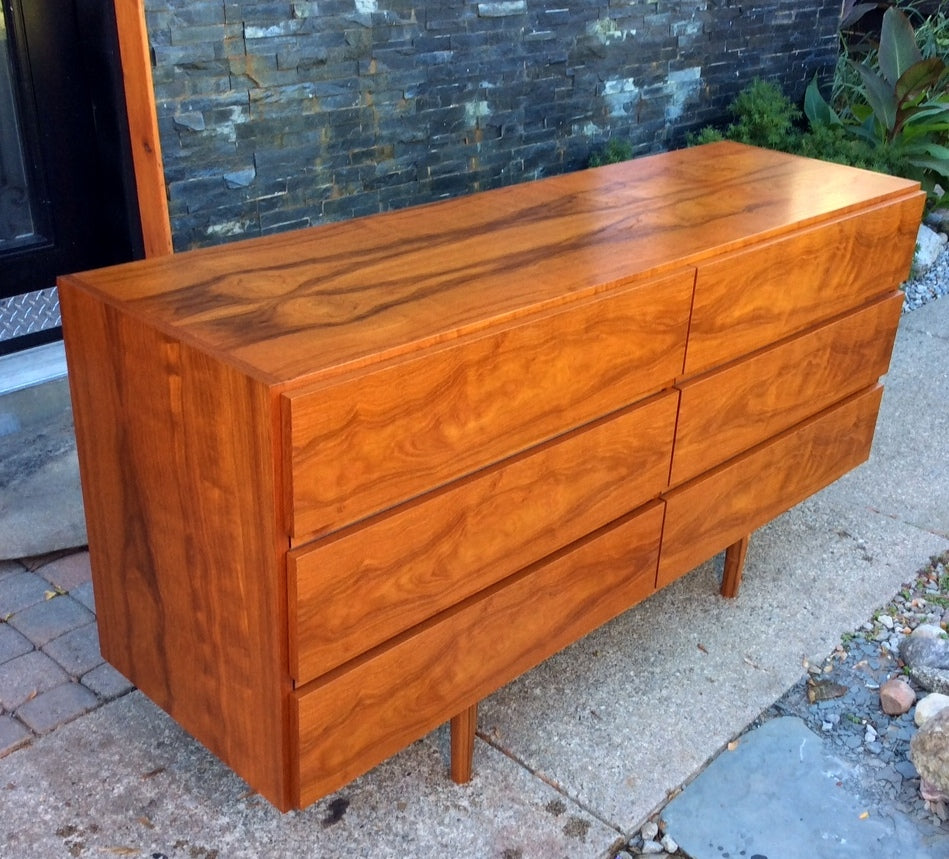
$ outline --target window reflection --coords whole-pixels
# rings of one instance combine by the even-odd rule
[[[4,10],[0,5],[0,250],[28,240],[34,235],[34,223],[22,145],[14,95],[14,76]]]

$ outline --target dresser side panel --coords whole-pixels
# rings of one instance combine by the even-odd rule
[[[276,470],[273,462],[274,400],[266,387],[70,287],[66,278],[60,291],[102,654],[178,722],[279,808],[287,808],[290,800],[287,697],[285,572],[274,508]]]

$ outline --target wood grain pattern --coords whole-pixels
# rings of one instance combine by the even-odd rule
[[[452,718],[450,724],[450,772],[452,780],[459,784],[464,784],[470,781],[472,776],[472,762],[477,723],[478,704],[476,702]]]
[[[833,481],[865,460],[869,454],[883,387],[874,386],[720,467],[668,493],[665,497],[667,508],[657,586],[663,587]]]
[[[300,683],[307,681],[622,516],[660,494],[668,474],[678,395],[670,391],[643,405],[573,433],[423,499],[333,537],[290,553],[288,572],[291,607],[291,672]]]
[[[766,346],[892,290],[908,276],[924,199],[916,194],[895,205],[881,205],[857,215],[701,264],[698,271],[685,374],[693,375]]]
[[[300,804],[305,805],[333,791],[504,684],[652,593],[662,515],[662,502],[653,502],[636,515],[574,546],[549,561],[533,567],[405,635],[295,694],[295,710],[300,739]]]
[[[271,458],[274,404],[267,390],[231,369],[149,329],[72,288],[67,280],[59,285],[102,655],[132,682],[279,808],[289,808],[288,692],[284,555],[287,543],[276,530],[274,464]]]
[[[124,85],[126,110],[130,136],[139,212],[145,253],[149,257],[169,255],[173,252],[172,238],[151,69],[150,53],[143,0],[114,0],[116,22]]]
[[[368,218],[143,261],[83,275],[85,287],[184,340],[196,343],[259,379],[275,384],[327,377],[475,333],[519,317],[613,289],[617,283],[643,279],[859,210],[872,203],[911,198],[917,212],[922,204],[917,182],[725,142],[578,172]]]
[[[683,384],[670,484],[677,485],[750,448],[853,393],[876,382],[887,370],[903,302],[903,293],[896,293],[835,321],[710,374]]]
[[[358,374],[334,385],[299,389],[286,394],[290,530],[295,540],[330,532],[632,403],[667,386],[682,369],[694,274],[686,271],[571,306],[468,341],[463,341],[375,371]]]

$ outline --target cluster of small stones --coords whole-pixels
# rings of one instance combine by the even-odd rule
[[[910,745],[919,732],[922,713],[930,711],[935,700],[931,694],[941,681],[947,684],[942,690],[949,691],[949,672],[909,666],[902,657],[915,631],[935,633],[949,626],[949,552],[935,558],[887,604],[853,634],[848,636],[821,665],[807,664],[807,677],[788,691],[762,718],[789,714],[801,718],[813,730],[822,735],[835,752],[856,765],[844,785],[873,805],[890,808],[938,825],[949,820],[949,799],[925,799],[920,793],[920,778]],[[949,640],[940,638],[949,654]]]
[[[942,296],[949,294],[949,244],[946,239],[949,232],[949,208],[935,209],[926,216],[925,223],[920,231],[920,240],[911,279],[903,285],[904,295],[904,312],[912,311]]]
[[[669,833],[665,831],[665,822],[661,818],[648,820],[636,835],[615,854],[613,859],[631,859],[635,856],[646,855],[662,859],[671,859],[671,857],[687,857]]]

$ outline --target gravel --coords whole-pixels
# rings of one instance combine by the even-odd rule
[[[905,297],[903,313],[910,312],[942,296],[949,294],[949,246],[947,246],[930,269],[922,275],[906,282],[903,286]]]

